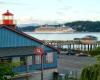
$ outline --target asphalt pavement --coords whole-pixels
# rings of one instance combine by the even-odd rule
[[[58,71],[61,73],[66,73],[68,71],[77,71],[78,73],[79,74],[80,74],[82,69],[86,66],[95,64],[96,62],[96,61],[95,57],[79,56],[71,55],[59,55],[58,62]]]

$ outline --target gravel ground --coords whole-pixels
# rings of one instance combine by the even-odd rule
[[[85,67],[83,66],[95,64],[96,63],[96,59],[93,57],[80,56],[76,56],[68,55],[70,56],[66,55],[59,55],[58,64],[58,71],[61,73],[66,73],[68,71],[77,71],[79,75],[80,73],[80,72],[82,69],[83,68]]]

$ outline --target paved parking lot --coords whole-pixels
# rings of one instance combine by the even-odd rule
[[[81,71],[83,67],[87,65],[91,65],[96,63],[96,59],[93,57],[88,57],[84,56],[86,57],[81,56],[77,56],[73,55],[75,56],[69,55],[59,55],[58,64],[58,71],[62,73],[67,73],[65,72],[69,70],[70,71],[75,71],[75,70],[79,72]]]

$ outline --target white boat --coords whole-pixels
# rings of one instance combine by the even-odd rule
[[[71,27],[61,26],[63,27],[58,27],[46,26],[42,26],[38,28],[37,28],[32,32],[37,33],[71,33],[75,31],[75,29],[74,31]]]

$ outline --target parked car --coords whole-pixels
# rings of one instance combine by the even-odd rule
[[[75,55],[76,53],[76,51],[74,50],[68,50],[69,51],[65,54],[67,55]]]
[[[83,53],[78,53],[80,54],[76,54],[76,56],[91,56],[89,54]]]

